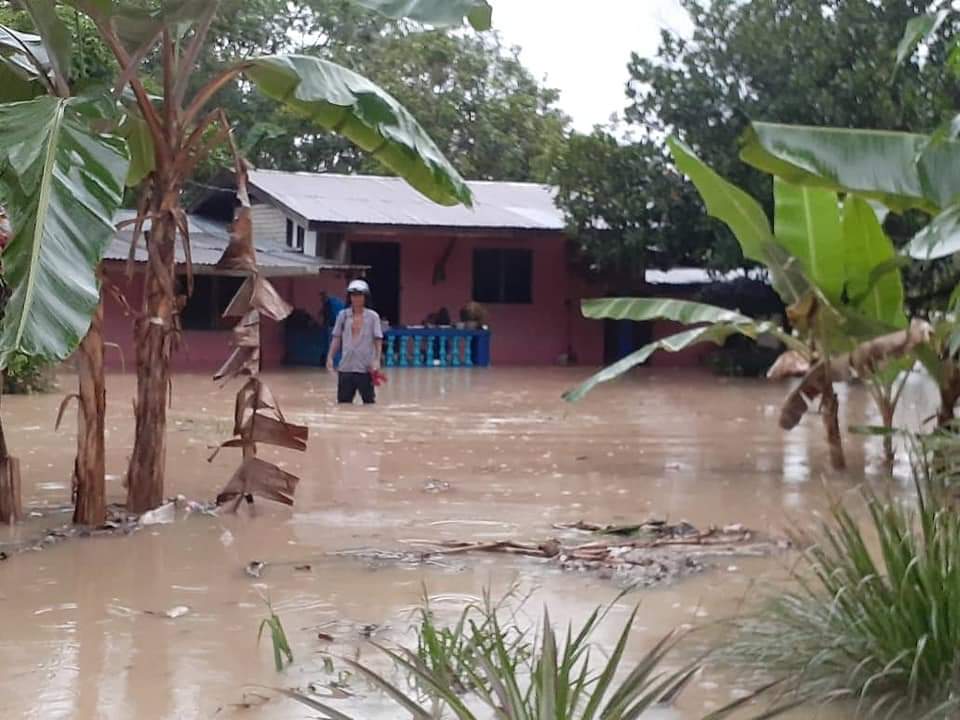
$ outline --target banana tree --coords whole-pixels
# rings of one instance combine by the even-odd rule
[[[217,0],[168,0],[146,4],[111,0],[30,0],[24,4],[31,13],[43,52],[17,42],[0,46],[0,66],[53,93],[70,89],[63,69],[69,66],[70,35],[54,10],[63,3],[88,17],[120,66],[112,97],[127,102],[110,104],[125,115],[116,128],[128,141],[115,144],[116,152],[130,151],[129,180],[139,183],[138,216],[134,234],[137,243],[145,220],[150,220],[144,300],[135,320],[137,383],[135,440],[127,475],[129,511],[142,512],[162,503],[170,361],[179,341],[178,299],[175,278],[175,247],[182,242],[189,259],[189,240],[184,212],[180,204],[181,191],[197,164],[221,143],[231,141],[231,127],[225,113],[212,102],[218,91],[233,82],[244,81],[329,131],[344,135],[434,202],[471,205],[471,191],[409,112],[385,91],[349,69],[316,57],[285,55],[248,58],[216,74],[191,93],[189,81],[218,8]],[[484,0],[356,0],[359,4],[395,17],[407,17],[436,26],[460,24],[466,19],[478,30],[490,26],[490,5]],[[41,336],[57,348],[56,358],[69,354],[81,336],[96,305],[89,298],[66,313],[76,323],[72,328],[55,327]],[[0,122],[0,144],[21,166],[9,162],[13,177],[22,182],[32,181],[34,174],[24,174],[21,157],[35,142],[8,143],[8,125]],[[9,279],[15,292],[25,291],[42,309],[55,302],[60,287],[37,290],[36,284],[23,283],[15,272]],[[98,253],[78,253],[72,271],[88,289],[96,287],[95,267]],[[157,59],[161,68],[159,98],[148,92],[143,64],[148,57]],[[0,359],[24,344],[6,320],[0,346]],[[56,217],[43,202],[35,224],[46,231]],[[26,222],[14,212],[14,227],[19,236]],[[74,204],[87,211],[87,199],[80,196]],[[50,139],[58,142],[67,133],[55,133]],[[99,126],[91,116],[87,131]]]
[[[659,350],[676,351],[702,341],[721,343],[734,332],[754,338],[761,334],[774,335],[788,351],[772,370],[774,376],[788,364],[804,378],[784,403],[779,424],[788,431],[797,425],[813,399],[822,398],[823,416],[833,467],[845,467],[839,423],[839,406],[833,383],[857,376],[882,384],[892,382],[885,364],[911,350],[921,329],[909,333],[903,310],[903,289],[891,242],[883,232],[873,209],[864,199],[851,195],[841,205],[834,191],[775,181],[775,222],[773,230],[759,202],[715,173],[683,144],[672,138],[668,143],[679,169],[695,183],[710,214],[730,226],[746,257],[765,264],[772,283],[786,305],[794,332],[719,308],[687,302],[644,299],[584,302],[586,317],[646,320],[661,318],[700,326],[652,343],[597,374],[565,396],[576,401],[598,383],[616,377]],[[877,393],[877,399],[892,402],[896,393]]]
[[[113,215],[123,199],[123,183],[128,164],[126,145],[121,138],[96,131],[96,123],[109,121],[115,104],[106,98],[45,95],[32,100],[0,105],[0,199],[10,208],[13,237],[2,251],[4,279],[10,294],[0,326],[0,371],[17,352],[54,362],[65,359],[79,346],[79,429],[74,481],[77,523],[96,525],[105,520],[103,422],[104,388],[89,363],[102,353],[101,330],[102,312],[98,279],[93,273],[113,235]],[[50,92],[61,91],[65,85],[50,81]],[[12,465],[0,457],[0,472]]]
[[[789,181],[842,193],[856,194],[876,200],[894,212],[920,210],[932,216],[929,224],[915,235],[903,250],[904,257],[919,261],[932,261],[960,252],[960,142],[948,138],[889,131],[867,131],[754,123],[744,136],[742,157],[746,162]],[[936,356],[939,364],[950,367],[954,364],[959,343],[947,340],[925,346],[923,367],[931,371],[931,360]],[[953,418],[957,396],[951,388],[952,372],[931,372],[931,378],[947,383],[940,386],[942,405],[937,415],[941,424]],[[953,336],[960,341],[960,326],[941,317],[935,337]]]

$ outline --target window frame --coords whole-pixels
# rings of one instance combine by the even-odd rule
[[[243,276],[205,274],[196,274],[194,278],[194,293],[186,299],[187,304],[180,313],[181,326],[184,331],[195,332],[222,332],[230,330],[236,324],[236,319],[223,318],[222,315],[245,280]],[[202,310],[194,310],[197,316],[187,315],[186,311],[191,302],[199,300],[197,289],[198,283],[209,283],[209,297],[206,307]],[[181,292],[185,295],[185,278],[178,278],[183,285]]]
[[[473,249],[472,282],[472,297],[475,302],[491,305],[499,304],[506,305],[532,305],[534,301],[534,266],[535,254],[531,248],[476,247]],[[516,293],[516,289],[508,290],[508,260],[511,256],[524,258],[522,262],[526,264],[526,281],[525,292]],[[490,295],[479,292],[481,285],[478,281],[478,267],[482,264],[488,264],[490,258],[495,258],[496,292]],[[487,255],[488,261],[480,261],[481,255]]]

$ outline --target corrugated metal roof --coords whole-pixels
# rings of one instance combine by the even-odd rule
[[[554,204],[554,189],[547,185],[509,182],[469,182],[475,201],[473,208],[440,206],[419,194],[399,178],[357,175],[298,173],[267,170],[257,170],[249,172],[249,181],[254,189],[309,221],[326,223],[509,229],[559,231],[565,228],[564,215]]]
[[[327,259],[309,256],[292,250],[281,244],[260,240],[257,243],[257,264],[266,274],[285,275],[314,274],[324,270],[356,271],[367,270],[367,266],[343,264]],[[190,231],[191,259],[197,272],[209,271],[218,262],[229,242],[229,232],[225,224],[195,215],[188,215],[188,226]],[[104,260],[127,261],[133,230],[132,225],[127,225],[118,232],[105,254]],[[115,219],[118,224],[134,219],[135,211],[119,210]],[[147,253],[141,237],[135,257],[136,262],[147,262]],[[177,263],[185,263],[183,244],[178,242],[176,249]],[[152,222],[147,219],[144,229],[149,230]]]

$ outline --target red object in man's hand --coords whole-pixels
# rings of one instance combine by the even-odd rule
[[[378,387],[386,383],[388,379],[386,375],[379,370],[374,370],[370,372],[370,373],[374,386]]]

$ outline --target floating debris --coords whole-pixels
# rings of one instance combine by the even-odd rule
[[[632,585],[651,586],[707,570],[711,560],[723,557],[763,557],[788,549],[790,542],[766,537],[739,524],[701,530],[686,521],[671,525],[658,519],[630,525],[598,525],[582,521],[554,526],[560,529],[581,531],[612,537],[584,543],[572,543],[554,537],[541,542],[520,542],[512,540],[484,541],[443,541],[409,540],[408,544],[425,546],[422,550],[388,551],[370,549],[343,551],[334,554],[388,562],[411,564],[438,564],[450,556],[480,552],[522,556],[547,560],[564,571],[595,572],[603,578],[622,580]]]
[[[149,526],[159,524],[168,524],[173,523],[176,519],[176,501],[171,501],[159,507],[142,514],[139,518],[139,523],[144,526]]]
[[[190,608],[186,606],[176,606],[164,611],[144,611],[144,614],[165,617],[169,619],[176,619],[185,616],[190,612]]]
[[[259,561],[250,561],[245,567],[245,573],[249,576],[255,578],[260,578],[266,566],[266,563]]]
[[[426,481],[423,488],[425,492],[436,493],[447,492],[452,488],[451,483],[447,481],[443,481],[431,478]]]

